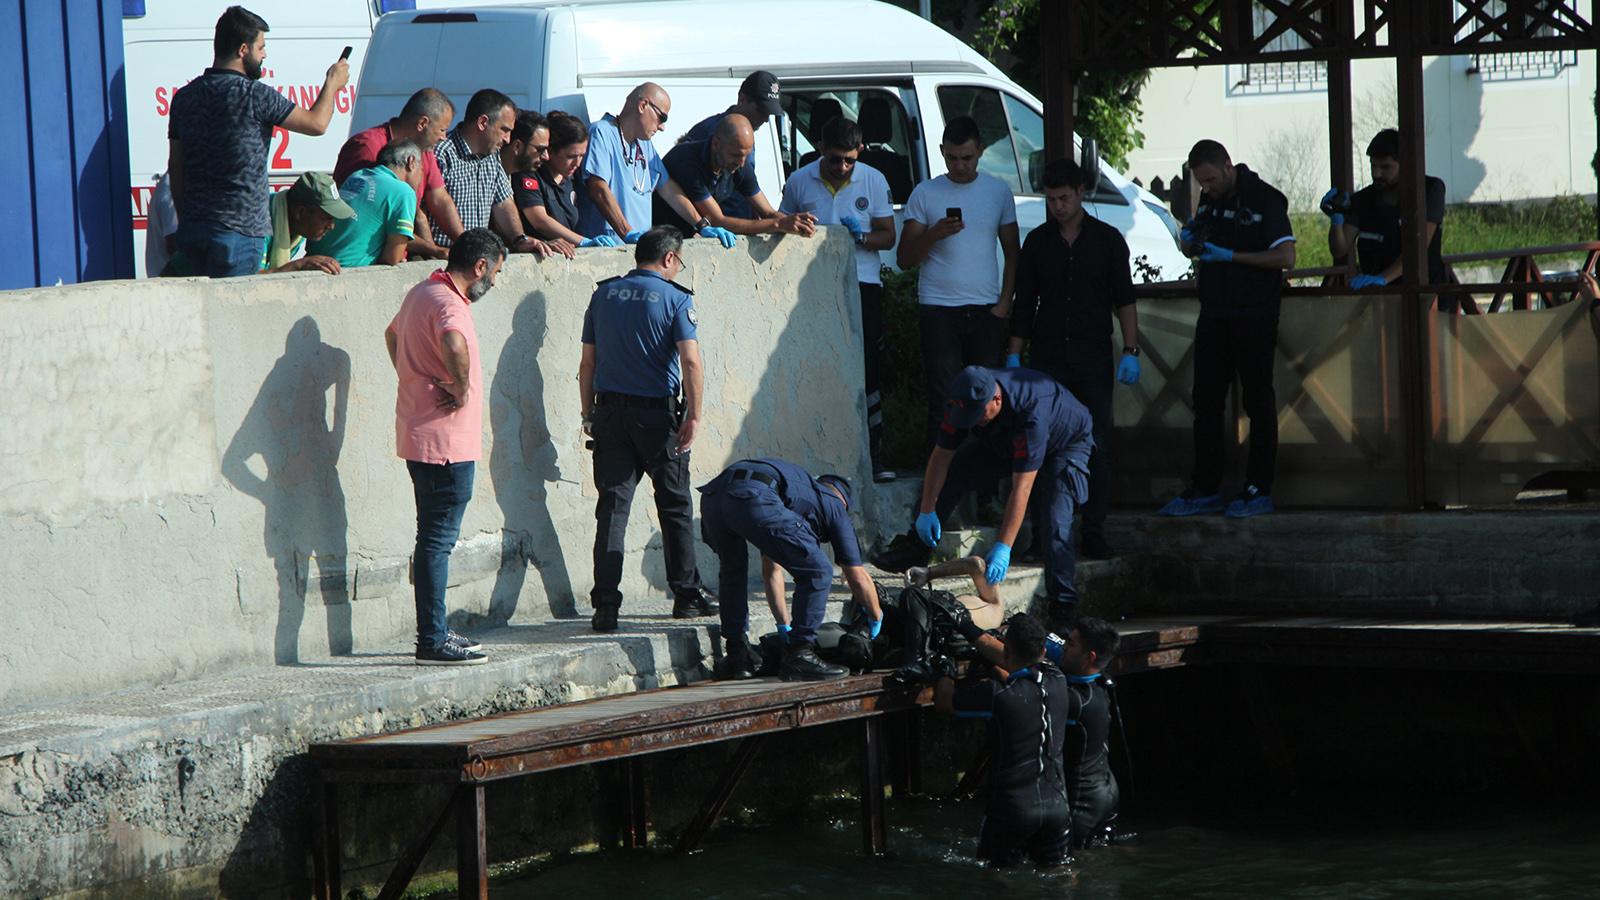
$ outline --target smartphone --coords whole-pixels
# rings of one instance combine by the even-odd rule
[[[958,207],[951,207],[946,209],[946,217],[958,220],[962,220],[962,210]]]
[[[353,46],[348,45],[344,47],[339,60],[348,60],[353,51]]]

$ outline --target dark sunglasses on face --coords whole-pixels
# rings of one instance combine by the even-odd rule
[[[647,99],[644,102],[648,104],[656,113],[661,126],[665,126],[668,121],[668,114],[652,101]]]
[[[825,158],[830,165],[837,167],[852,167],[859,161],[855,158],[839,155],[830,154]]]

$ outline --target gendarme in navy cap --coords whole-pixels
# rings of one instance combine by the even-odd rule
[[[752,101],[756,102],[767,116],[782,116],[782,107],[780,101],[780,88],[777,76],[770,72],[761,69],[753,72],[744,80],[739,89],[739,93]]]
[[[996,387],[996,380],[992,370],[979,366],[969,366],[960,371],[952,381],[947,393],[948,403],[948,420],[951,426],[958,429],[969,429],[980,423],[983,417],[985,407],[993,397]]]

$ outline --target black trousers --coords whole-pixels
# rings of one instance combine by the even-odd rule
[[[1227,318],[1200,316],[1195,335],[1193,407],[1195,413],[1194,436],[1195,465],[1191,487],[1201,497],[1219,492],[1223,471],[1226,400],[1234,377],[1239,377],[1244,409],[1251,425],[1246,478],[1264,493],[1271,492],[1278,441],[1277,404],[1272,382],[1278,323],[1277,315]]]
[[[881,361],[885,350],[882,305],[882,285],[862,282],[859,285],[860,309],[863,332],[864,382],[868,421],[869,454],[875,470],[882,461],[883,425],[881,387]]]
[[[931,450],[943,417],[949,385],[962,368],[971,365],[997,367],[1001,362],[1007,322],[991,314],[989,304],[949,307],[923,305],[919,307],[920,340],[925,370],[928,410],[925,445]]]
[[[1102,535],[1108,510],[1112,471],[1111,446],[1113,427],[1112,409],[1114,378],[1110,343],[1105,341],[1073,340],[1054,347],[1030,346],[1029,365],[1055,379],[1088,409],[1092,417],[1095,446],[1089,462],[1088,497],[1082,508],[1081,535]],[[1035,505],[1035,534],[1039,534],[1039,519],[1046,511]]]
[[[650,477],[661,527],[668,585],[675,598],[692,594],[701,587],[694,546],[692,489],[688,454],[672,454],[679,425],[676,405],[664,400],[656,409],[597,404],[592,416],[595,481],[599,496],[596,507],[597,528],[594,547],[594,584],[590,600],[595,607],[618,607],[621,603],[620,584],[623,566],[624,544],[632,498],[642,474]]]

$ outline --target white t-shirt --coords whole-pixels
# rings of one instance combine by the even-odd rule
[[[785,183],[779,211],[788,214],[808,212],[815,216],[819,225],[838,225],[842,215],[854,215],[865,232],[871,232],[871,218],[893,217],[893,209],[889,186],[882,173],[858,161],[849,181],[835,193],[820,175],[821,160],[816,160],[797,170]],[[858,246],[855,250],[859,283],[880,284],[882,262],[878,251]]]
[[[169,176],[163,172],[157,179],[147,209],[147,217],[145,257],[146,276],[152,278],[159,276],[169,260],[165,239],[174,234],[177,228],[177,217],[171,193]]]
[[[920,183],[913,191],[905,208],[905,219],[930,227],[946,216],[947,208],[960,207],[964,229],[936,243],[920,267],[919,284],[919,303],[940,306],[991,305],[998,302],[1001,282],[996,246],[998,228],[1017,223],[1015,200],[1008,185],[991,175],[979,173],[974,181],[964,184],[954,183],[945,175]]]

